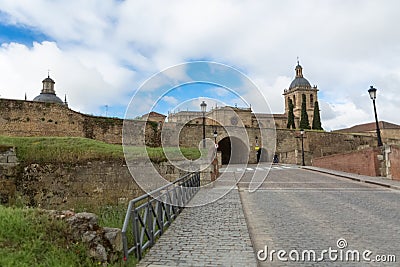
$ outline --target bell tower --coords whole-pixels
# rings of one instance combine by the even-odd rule
[[[293,111],[295,119],[295,126],[298,127],[300,121],[302,100],[304,94],[306,99],[306,109],[308,116],[310,124],[312,123],[313,117],[314,104],[318,99],[318,92],[319,90],[316,85],[311,86],[309,82],[303,75],[303,69],[298,60],[295,69],[295,78],[291,83],[288,89],[284,89],[285,105],[285,115],[288,115],[289,111],[289,98],[292,102],[294,107]]]

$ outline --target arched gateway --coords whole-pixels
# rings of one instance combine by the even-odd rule
[[[221,152],[221,160],[223,165],[228,164],[244,164],[248,163],[249,159],[248,154],[249,156],[249,149],[243,141],[236,137],[226,137],[224,138],[218,142],[218,148],[217,150]]]

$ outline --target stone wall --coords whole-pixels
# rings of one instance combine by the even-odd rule
[[[382,168],[384,166],[382,152],[381,148],[374,147],[376,148],[367,148],[362,150],[339,154],[316,158],[312,159],[312,165],[318,167],[341,171],[358,174],[372,176],[384,176]]]
[[[390,170],[388,173],[393,180],[399,180],[400,182],[400,147],[398,146],[390,146],[389,150],[390,152],[388,155],[388,166]]]
[[[0,164],[0,199],[2,204],[13,204],[17,201],[25,205],[39,207],[47,209],[60,209],[87,208],[92,210],[99,206],[125,204],[130,200],[143,194],[142,190],[133,179],[125,163],[116,161],[111,162],[99,161],[94,161],[83,164],[49,164],[31,164],[23,166],[14,164],[10,165]],[[182,176],[184,172],[176,167],[166,163],[159,163],[154,165],[158,172],[167,180],[172,181]],[[210,174],[205,172],[202,176],[202,180],[210,180]]]
[[[0,123],[2,126],[0,129],[0,135],[11,136],[34,136],[39,137],[46,136],[69,137],[81,137],[93,139],[113,144],[122,144],[122,131],[124,119],[93,116],[83,114],[74,111],[63,105],[51,103],[45,103],[29,101],[0,99]],[[131,143],[134,145],[143,144],[145,138],[146,144],[150,146],[158,146],[160,140],[157,123],[147,123],[144,121],[132,120],[130,125],[132,133]]]
[[[91,138],[109,143],[122,144],[122,130],[124,122],[122,119],[89,116],[74,111],[62,105],[29,101],[0,99],[0,122],[2,126],[0,130],[0,135],[15,136],[67,136]],[[311,164],[311,159],[328,155],[353,151],[368,147],[376,146],[376,138],[372,136],[326,132],[305,131],[304,147],[307,165]],[[125,121],[128,126],[129,136],[124,136],[125,140],[128,140],[129,144],[136,145],[145,143],[149,146],[161,146],[161,129],[157,123],[134,120]],[[301,144],[298,130],[276,129],[277,138],[276,151],[282,163],[289,163],[298,164],[301,160]],[[166,123],[162,126],[169,129],[163,137],[166,146],[178,146],[171,141],[175,136],[179,136],[179,145],[189,147],[198,147],[202,137],[202,125],[196,124],[188,124],[179,132],[179,124],[173,123]],[[245,126],[250,154],[249,163],[256,163],[255,136],[261,137],[259,129]],[[206,137],[213,139],[213,134],[215,127],[218,133],[217,142],[228,136],[226,130],[220,126],[206,125]],[[268,160],[272,160],[273,145],[269,144],[266,150]],[[384,143],[400,145],[400,139],[386,139]],[[234,127],[228,125],[229,129],[234,131]]]
[[[121,143],[121,137],[123,120],[119,119],[115,119],[85,115],[74,111],[63,105],[48,103],[44,103],[29,101],[0,99],[0,122],[2,126],[0,130],[0,135],[13,136],[59,136],[84,137],[98,140],[110,143]]]
[[[0,204],[5,203],[13,202],[15,198],[16,188],[15,181],[18,171],[18,161],[16,155],[15,148],[7,146],[0,145]]]
[[[306,131],[303,138],[305,155],[305,161],[306,165],[310,165],[313,158],[326,156],[334,154],[356,151],[364,148],[376,146],[376,138],[369,136],[328,132]],[[301,143],[300,132],[297,130],[281,129],[277,129],[277,147],[276,151],[282,163],[299,164],[301,161]]]

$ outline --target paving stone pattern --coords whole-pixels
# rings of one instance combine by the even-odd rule
[[[235,188],[225,196],[217,201],[207,205],[184,209],[167,231],[150,250],[140,262],[137,266],[257,266],[257,262],[255,257],[237,189]],[[200,190],[191,202],[195,203],[209,197],[214,194],[220,194],[223,189],[217,187],[204,190]]]
[[[315,250],[319,256],[323,249],[338,249],[336,242],[339,238],[344,238],[348,245],[343,251],[352,250],[359,250],[362,254],[363,250],[370,250],[374,255],[396,255],[397,259],[396,263],[359,262],[331,261],[326,256],[324,261],[319,263],[310,261],[298,262],[290,261],[286,262],[278,261],[275,253],[275,260],[259,261],[260,266],[399,266],[400,256],[400,192],[382,187],[353,181],[324,174],[298,169],[270,173],[262,188],[254,193],[249,193],[243,183],[240,193],[252,240],[256,252],[268,246],[269,251],[282,249],[288,252],[292,250]],[[268,186],[275,183],[279,184],[279,187]],[[291,186],[291,182],[297,186]],[[311,188],[310,184],[315,184]]]

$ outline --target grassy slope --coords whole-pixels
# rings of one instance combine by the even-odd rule
[[[61,221],[51,220],[36,209],[25,209],[4,207],[0,205],[0,266],[95,266],[86,256],[86,250],[82,244],[70,244],[65,236],[66,226]],[[109,144],[90,139],[65,137],[10,137],[0,136],[0,145],[16,146],[18,159],[27,163],[55,162],[72,163],[94,160],[124,160],[123,146]],[[98,212],[100,225],[121,228],[125,215],[125,207],[104,207]],[[167,161],[162,148],[147,148],[147,152],[152,160],[158,162]],[[189,159],[197,159],[200,155],[200,151],[196,148],[181,148],[182,154]],[[132,147],[128,149],[138,158],[144,157],[143,150]],[[171,153],[179,154],[176,148],[166,148]],[[135,260],[132,256],[130,264],[135,265]]]
[[[70,137],[12,137],[0,136],[0,145],[9,145],[17,148],[17,155],[20,160],[24,162],[33,162],[37,163],[46,162],[62,162],[71,163],[82,162],[90,160],[124,160],[124,155],[123,150],[121,145],[110,144],[90,139]],[[147,152],[152,160],[158,162],[167,161],[161,148],[147,148]],[[182,154],[189,159],[197,159],[200,155],[198,148],[181,148]],[[137,148],[132,147],[129,151],[137,158],[142,158],[146,157],[142,150]],[[175,149],[173,148],[165,148],[168,149]]]
[[[0,266],[95,266],[86,256],[86,250],[82,244],[73,244],[69,242],[66,237],[66,231],[67,227],[64,222],[56,220],[52,220],[46,215],[35,209],[28,209],[12,208],[0,206]]]

